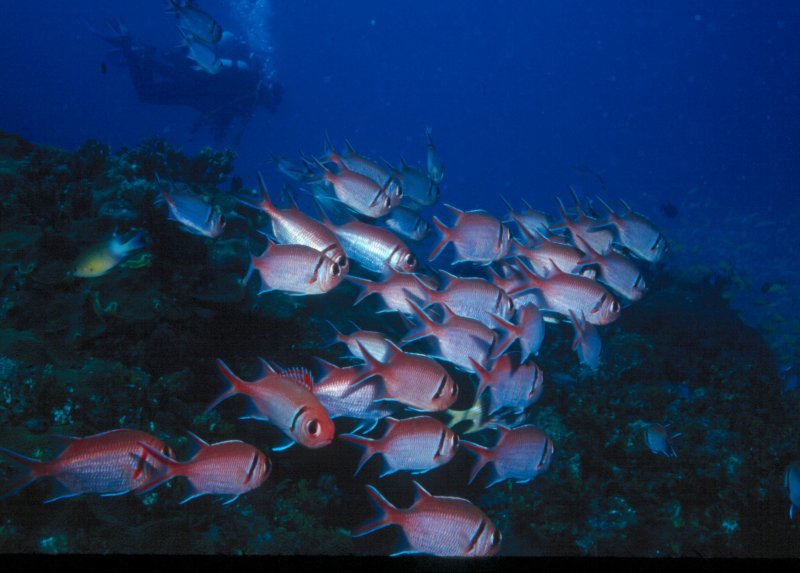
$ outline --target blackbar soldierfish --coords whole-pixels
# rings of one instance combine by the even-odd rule
[[[354,531],[353,536],[359,537],[391,525],[400,525],[405,538],[404,546],[392,555],[419,553],[455,557],[484,557],[493,555],[500,549],[502,536],[492,521],[483,511],[466,499],[442,496],[433,496],[415,481],[416,498],[411,507],[404,509],[396,508],[372,486],[367,486],[368,494],[379,512],[375,518]]]
[[[521,483],[526,483],[549,468],[554,449],[553,442],[545,432],[531,425],[520,426],[512,429],[498,425],[499,439],[493,448],[486,448],[468,441],[461,442],[465,449],[477,455],[478,459],[470,474],[469,482],[470,484],[485,465],[492,463],[492,474],[487,488],[506,480],[511,480]]]
[[[392,352],[386,363],[381,363],[370,355],[362,345],[361,350],[369,366],[355,384],[363,383],[374,376],[378,376],[383,380],[381,400],[394,400],[420,411],[439,411],[446,410],[456,401],[458,394],[458,387],[445,369],[436,360],[424,355],[406,353],[390,342]]]
[[[251,265],[242,282],[246,284],[255,269],[261,277],[261,287],[259,294],[274,290],[278,290],[297,295],[317,295],[330,291],[340,283],[344,275],[339,265],[325,254],[311,247],[297,244],[287,245],[276,244],[269,241],[266,250],[258,257],[251,256]]]
[[[610,226],[616,229],[618,242],[628,249],[635,255],[649,262],[654,263],[659,261],[666,251],[667,243],[662,233],[644,216],[634,212],[628,204],[621,200],[627,211],[621,215],[617,215],[602,199],[598,198],[608,212],[606,221],[599,222],[595,229],[605,228]]]
[[[336,236],[351,259],[356,261],[369,270],[378,273],[387,273],[387,267],[398,272],[411,273],[417,268],[417,258],[400,238],[389,230],[356,220],[349,221],[341,225],[335,225],[329,219],[324,222]]]
[[[317,164],[323,172],[320,180],[328,183],[332,188],[337,199],[354,211],[367,217],[378,218],[388,214],[393,207],[393,202],[388,192],[389,182],[383,185],[366,176],[346,168],[340,169],[338,173],[334,173],[320,162],[315,160]]]
[[[312,392],[312,383],[310,374],[300,369],[278,372],[265,361],[260,360],[265,374],[253,382],[248,382],[236,376],[222,360],[216,359],[217,367],[230,386],[205,410],[209,411],[226,399],[237,394],[243,394],[251,400],[251,408],[244,417],[268,421],[276,426],[292,441],[288,445],[296,441],[306,447],[314,449],[329,445],[333,439],[335,428],[326,409]]]
[[[646,291],[645,279],[642,273],[631,259],[610,249],[605,254],[601,254],[594,249],[580,237],[576,237],[579,246],[586,254],[578,263],[581,268],[586,265],[597,265],[600,270],[598,280],[626,299],[632,301],[636,301],[642,298]]]
[[[425,286],[435,289],[432,279],[423,275],[398,272],[390,269],[383,280],[379,282],[348,276],[348,280],[358,285],[363,289],[354,302],[354,306],[373,293],[379,294],[387,309],[381,312],[401,312],[409,315],[415,313],[408,300],[410,296],[421,304],[426,304],[427,298]]]
[[[509,252],[511,237],[509,228],[496,218],[482,210],[469,211],[465,212],[446,204],[444,205],[458,217],[452,227],[446,227],[438,218],[434,217],[434,223],[441,233],[443,238],[431,253],[429,260],[433,261],[450,241],[454,244],[458,257],[457,262],[470,261],[488,265],[492,262],[504,258]]]
[[[207,494],[231,496],[224,504],[231,503],[241,495],[259,487],[268,479],[272,465],[270,459],[262,452],[253,446],[237,440],[233,440],[209,444],[189,431],[190,436],[198,448],[195,454],[188,461],[180,462],[159,452],[146,443],[141,443],[165,468],[159,475],[138,489],[136,493],[144,493],[178,476],[186,477],[189,483],[188,494],[180,503],[185,503],[194,498]]]
[[[500,356],[515,340],[519,340],[522,353],[521,359],[523,363],[531,354],[538,354],[545,334],[545,327],[542,313],[536,305],[529,303],[518,308],[515,316],[516,324],[506,320],[498,315],[490,314],[493,320],[504,335],[500,342],[495,347],[492,358]]]
[[[427,306],[438,303],[447,306],[457,315],[477,320],[492,329],[495,325],[491,317],[492,312],[507,320],[513,315],[514,307],[512,300],[504,290],[483,278],[471,277],[461,278],[442,270],[441,274],[448,278],[447,286],[440,290],[429,288],[425,285],[421,285],[426,292]]]
[[[537,289],[542,293],[544,300],[543,310],[550,310],[558,313],[565,317],[569,316],[570,309],[576,313],[582,312],[588,322],[598,325],[608,324],[616,320],[619,316],[621,308],[619,303],[612,294],[605,289],[601,284],[587,277],[565,273],[551,261],[553,270],[546,279],[538,276],[523,264],[519,263],[519,268],[523,270],[528,280],[527,286],[517,286],[509,294],[513,295],[530,289]]]
[[[68,444],[56,459],[49,461],[41,461],[26,457],[1,447],[1,452],[28,470],[19,480],[3,491],[1,498],[17,492],[39,478],[51,477],[56,480],[57,486],[53,496],[45,503],[86,493],[95,493],[103,495],[120,495],[136,489],[150,479],[161,468],[161,462],[154,458],[141,444],[146,444],[156,452],[170,454],[171,450],[160,440],[142,431],[126,429],[117,429],[81,438],[57,436]]]
[[[421,241],[429,235],[432,229],[429,223],[416,211],[404,206],[397,206],[382,222],[390,229],[414,241]]]
[[[308,216],[294,205],[290,208],[284,209],[278,209],[270,199],[262,175],[258,172],[258,179],[260,198],[260,202],[255,204],[242,200],[245,204],[258,208],[270,216],[272,233],[277,242],[284,244],[298,244],[310,247],[324,254],[338,264],[343,275],[349,271],[349,262],[343,248],[333,232],[322,223]]]
[[[350,143],[346,141],[346,150],[344,154],[337,153],[328,139],[326,145],[326,151],[320,162],[331,162],[341,169],[348,169],[371,179],[380,185],[385,187],[393,208],[398,207],[403,195],[403,190],[398,179],[393,175],[392,171],[369,159],[357,153]]]
[[[504,354],[497,359],[490,370],[472,360],[472,365],[479,377],[479,385],[475,396],[479,398],[485,389],[490,389],[492,398],[489,413],[492,414],[502,409],[510,409],[515,413],[519,414],[539,399],[543,391],[544,376],[540,367],[533,360],[526,363],[518,364],[513,361],[510,355]]]
[[[385,419],[389,425],[382,438],[374,439],[348,434],[344,434],[339,437],[363,447],[364,453],[354,474],[358,474],[366,462],[376,454],[381,454],[383,459],[383,468],[380,474],[380,478],[398,471],[408,471],[412,473],[424,473],[447,463],[454,457],[459,445],[458,435],[440,421],[428,416],[419,416],[400,420],[390,417]]]

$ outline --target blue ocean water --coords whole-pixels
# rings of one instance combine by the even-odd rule
[[[205,124],[194,130],[199,112],[191,107],[141,102],[126,66],[119,65],[110,45],[89,28],[109,34],[106,23],[117,17],[137,41],[164,50],[175,49],[181,40],[174,16],[163,12],[167,2],[46,1],[8,4],[0,22],[1,84],[0,129],[41,145],[74,150],[91,138],[118,150],[157,136],[191,156],[206,147],[236,151],[232,174],[253,188],[260,170],[275,196],[287,180],[269,160],[274,155],[297,158],[300,152],[321,155],[327,135],[339,147],[347,140],[368,155],[425,166],[425,128],[429,126],[446,167],[441,200],[463,209],[485,209],[499,218],[507,213],[500,196],[519,208],[523,199],[540,209],[557,215],[556,195],[570,203],[568,184],[582,196],[626,201],[653,220],[671,241],[665,267],[677,273],[706,273],[730,284],[725,299],[767,341],[778,367],[792,368],[800,358],[797,282],[800,274],[796,237],[800,167],[800,7],[797,3],[676,1],[654,7],[638,2],[428,2],[378,3],[358,0],[342,3],[296,0],[204,0],[199,4],[261,57],[263,81],[282,85],[282,98],[275,111],[257,108],[237,139],[238,123],[217,139]],[[781,544],[755,541],[741,553],[714,544],[713,554],[744,554],[796,555],[798,528],[785,520]],[[602,520],[628,512],[622,492],[595,503],[590,521],[611,537],[625,527]],[[603,544],[560,532],[563,543],[543,550],[563,554],[603,552]],[[198,100],[219,88],[221,109],[237,96],[212,83],[198,86]],[[786,430],[780,464],[798,444],[795,426]],[[633,541],[627,547],[636,555],[655,555],[654,547]],[[200,371],[213,376],[213,358],[223,352],[209,347],[208,363]],[[783,468],[776,460],[774,488],[779,491]],[[730,527],[735,517],[714,515],[713,519]],[[359,516],[366,518],[370,506],[364,496]],[[339,486],[317,485],[323,497]],[[449,223],[453,217],[439,207],[434,212]],[[160,511],[159,519],[184,519]],[[297,546],[295,553],[311,552],[308,546]],[[512,551],[525,554],[523,542]]]

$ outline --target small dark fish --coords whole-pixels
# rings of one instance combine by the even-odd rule
[[[673,204],[669,202],[665,202],[660,205],[660,209],[663,214],[669,218],[675,218],[678,216],[679,212],[678,208]]]

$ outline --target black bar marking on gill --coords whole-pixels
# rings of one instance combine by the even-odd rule
[[[290,431],[293,432],[295,431],[295,426],[298,420],[303,413],[309,408],[306,404],[298,409],[293,418],[291,424]]]

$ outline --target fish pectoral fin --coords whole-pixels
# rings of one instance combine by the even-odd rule
[[[291,439],[286,439],[289,440],[277,446],[271,448],[272,451],[284,451],[291,447],[295,444],[295,441]]]

